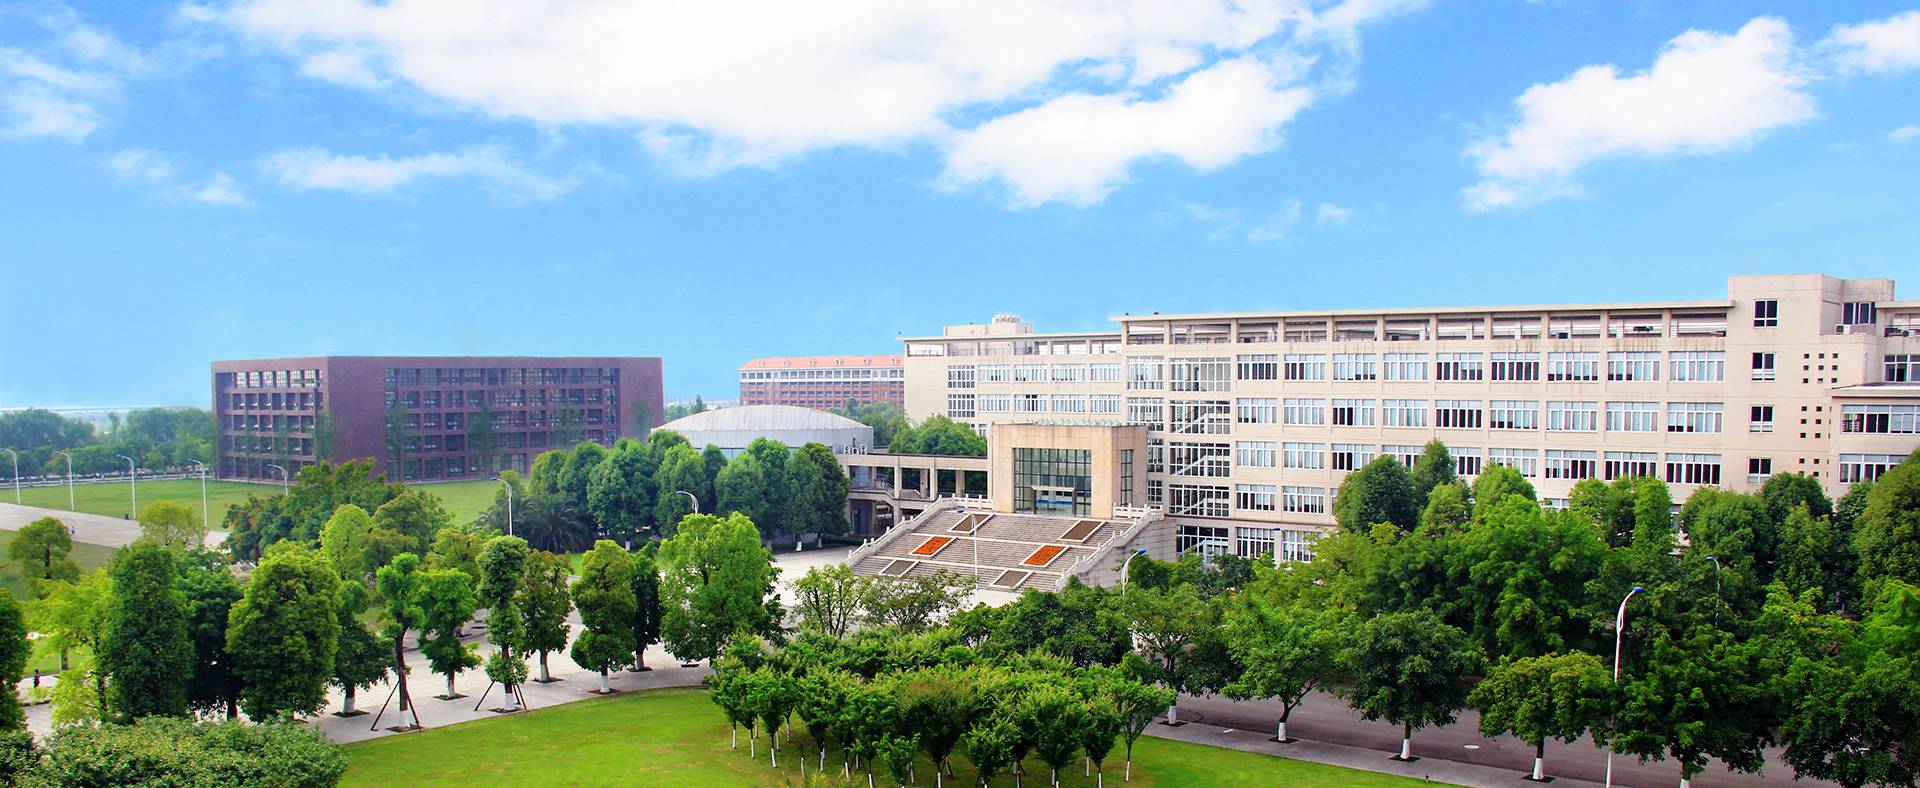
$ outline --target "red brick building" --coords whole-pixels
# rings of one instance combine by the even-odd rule
[[[415,481],[486,478],[506,468],[525,473],[533,455],[587,440],[610,444],[620,437],[639,436],[659,422],[663,409],[661,360],[653,357],[439,357],[329,356],[213,362],[213,408],[218,426],[216,474],[221,478],[279,480],[278,464],[294,476],[308,463],[372,458],[389,479]],[[388,411],[398,403],[398,436],[390,435]],[[485,416],[492,417],[491,440],[483,426]],[[399,437],[396,452],[389,437]]]
[[[761,358],[750,361],[740,367],[740,405],[792,405],[827,410],[842,408],[851,400],[857,405],[881,401],[904,407],[904,374],[903,357],[899,355],[870,355],[866,356],[822,356]]]

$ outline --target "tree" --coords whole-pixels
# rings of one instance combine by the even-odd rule
[[[473,616],[478,606],[472,575],[460,569],[434,568],[422,572],[417,592],[418,606],[423,615],[419,648],[428,661],[432,671],[446,676],[447,688],[443,700],[464,697],[456,691],[455,679],[461,671],[482,664],[473,646],[460,642],[460,630]]]
[[[1123,599],[1140,650],[1155,660],[1153,676],[1160,684],[1177,694],[1197,691],[1206,685],[1195,659],[1203,642],[1216,636],[1217,611],[1200,598],[1191,586],[1184,585],[1162,590],[1129,588]],[[1170,703],[1166,708],[1168,724],[1177,723],[1175,706]]]
[[[198,515],[190,509],[170,501],[162,500],[148,505],[141,510],[139,521],[143,538],[159,543],[163,546],[183,549],[200,546],[205,541],[206,531]]]
[[[1842,607],[1841,601],[1853,595],[1853,583],[1857,570],[1857,560],[1845,535],[1835,526],[1830,517],[1815,517],[1805,505],[1794,507],[1782,525],[1780,555],[1775,577],[1796,595],[1811,589],[1819,589],[1836,610]]]
[[[408,478],[404,473],[406,453],[411,450],[409,444],[416,439],[416,428],[408,423],[407,410],[397,397],[386,408],[384,418],[385,437],[389,473],[404,480]]]
[[[1833,514],[1833,505],[1819,480],[1802,473],[1787,473],[1783,472],[1769,476],[1758,494],[1768,517],[1777,527],[1782,526],[1795,509],[1805,506],[1813,518],[1824,518]]]
[[[1079,745],[1096,773],[1096,788],[1104,785],[1103,763],[1116,744],[1125,722],[1114,699],[1102,691],[1097,684],[1083,693],[1087,696],[1086,709],[1086,723],[1080,734]]]
[[[491,406],[490,397],[482,400],[480,409],[472,415],[467,424],[466,443],[473,460],[486,472],[490,472],[498,468],[493,455],[499,448],[500,440],[497,419]]]
[[[713,444],[708,444],[701,452],[701,459],[706,480],[705,489],[712,492],[717,490],[716,483],[720,472],[728,463],[728,459],[723,450]]]
[[[622,439],[591,475],[588,487],[588,511],[600,528],[608,537],[630,546],[644,531],[651,518],[654,504],[651,479],[648,474],[644,444]]]
[[[787,464],[788,517],[785,530],[790,533],[836,535],[846,532],[847,523],[843,513],[851,483],[844,469],[828,447],[818,443],[808,443],[798,448]]]
[[[194,654],[189,634],[186,601],[178,586],[178,564],[176,554],[154,542],[137,542],[118,553],[110,568],[114,586],[114,600],[98,655],[101,670],[111,677],[111,706],[124,721],[150,716],[185,716],[187,709],[186,685],[180,678],[191,674]]]
[[[1241,673],[1225,686],[1223,694],[1236,699],[1274,699],[1281,703],[1281,714],[1277,723],[1275,740],[1287,744],[1286,723],[1291,714],[1317,686],[1337,674],[1344,621],[1338,612],[1291,605],[1261,596],[1249,595],[1244,602],[1231,608],[1225,618],[1227,645],[1236,663],[1242,667]]]
[[[913,733],[934,764],[937,783],[944,770],[950,769],[948,758],[981,708],[983,701],[972,675],[951,667],[935,667],[901,674],[895,683],[898,715],[901,726]]]
[[[1468,490],[1464,484],[1457,482],[1436,485],[1428,495],[1426,506],[1420,517],[1420,524],[1431,532],[1438,533],[1463,527],[1472,520],[1472,510],[1468,500]]]
[[[29,588],[35,597],[43,597],[47,594],[51,583],[76,581],[80,575],[80,567],[69,556],[73,544],[66,526],[60,521],[51,517],[41,517],[21,528],[8,546],[9,557],[21,565],[21,575],[28,579]]]
[[[437,533],[425,558],[424,566],[429,569],[453,569],[463,572],[471,579],[481,576],[479,557],[485,541],[482,537],[451,527],[442,529]]]
[[[672,535],[683,517],[693,512],[696,507],[681,491],[713,504],[712,494],[706,490],[705,467],[698,452],[688,445],[675,445],[667,451],[656,474],[658,492],[653,515],[663,535]]]
[[[1513,657],[1533,657],[1561,651],[1598,649],[1599,643],[1594,618],[1583,613],[1590,597],[1587,588],[1601,578],[1609,552],[1600,532],[1582,514],[1548,511],[1530,502],[1512,497],[1484,506],[1481,523],[1455,539],[1448,565],[1465,568],[1445,581],[1450,587],[1444,593],[1455,596],[1461,605],[1455,620],[1463,622],[1486,652]]]
[[[893,434],[887,445],[890,452],[900,454],[985,457],[987,453],[987,441],[970,427],[942,415],[932,415],[918,424],[900,427]]]
[[[0,692],[0,731],[22,730],[25,726],[24,716],[16,693],[11,689],[18,686],[24,672],[30,652],[26,623],[21,607],[10,591],[0,591],[0,680],[9,691]]]
[[[681,521],[678,532],[660,544],[657,556],[662,572],[662,635],[669,651],[687,662],[709,659],[720,652],[735,632],[766,632],[777,620],[777,602],[768,599],[777,572],[753,522],[737,511],[723,519],[710,515],[692,515]]]
[[[1352,644],[1342,652],[1343,670],[1353,683],[1347,694],[1350,705],[1367,720],[1384,719],[1403,727],[1403,741],[1398,760],[1411,760],[1411,734],[1420,728],[1450,724],[1467,698],[1466,676],[1479,668],[1479,656],[1464,632],[1443,622],[1431,612],[1425,610],[1378,615],[1360,627]]]
[[[386,679],[388,664],[383,645],[360,618],[371,602],[371,596],[365,583],[343,580],[336,595],[336,620],[340,624],[331,683],[343,690],[343,701],[340,716],[353,716],[357,714],[355,703],[357,691],[371,687]]]
[[[739,512],[755,522],[771,522],[776,517],[779,506],[767,469],[759,458],[753,455],[744,454],[731,460],[720,472],[715,481],[717,503],[715,513]]]
[[[392,644],[393,672],[396,684],[395,692],[398,702],[398,729],[418,728],[418,720],[407,683],[408,668],[404,656],[404,644],[407,633],[423,626],[424,614],[418,600],[422,577],[417,556],[411,553],[400,553],[376,572],[376,587],[384,601],[386,620],[381,633],[382,637]]]
[[[1476,478],[1472,487],[1472,497],[1476,505],[1482,506],[1496,503],[1509,495],[1520,495],[1531,501],[1537,497],[1532,486],[1519,471],[1508,466],[1495,464],[1489,466]]]
[[[93,654],[97,651],[107,629],[114,598],[111,577],[103,567],[72,582],[51,582],[45,588],[45,595],[32,609],[33,628],[41,634],[46,648],[60,655],[62,681],[55,686],[68,688],[70,694],[88,687],[82,677],[91,677],[91,698],[68,695],[69,699],[82,702],[103,712],[106,699],[106,674],[96,659],[88,669],[69,669],[69,654],[75,650]],[[62,697],[56,692],[55,715],[58,722],[97,720],[99,716],[86,716],[82,709],[61,704]]]
[[[1077,665],[1115,665],[1133,647],[1128,620],[1119,592],[1085,585],[1072,578],[1060,592],[1026,591],[1014,602],[998,609],[1003,612],[992,625],[990,635],[982,649],[1001,649],[1008,653],[1041,651],[1061,657]],[[1148,559],[1142,558],[1135,561],[1135,568]]]
[[[811,568],[793,584],[795,599],[794,609],[801,630],[817,632],[836,638],[845,637],[859,619],[869,584],[867,579],[855,575],[850,567],[837,563]]]
[[[1670,756],[1681,763],[1681,779],[1690,780],[1703,770],[1708,758],[1718,757],[1731,769],[1753,772],[1764,766],[1763,745],[1771,737],[1773,724],[1784,712],[1785,702],[1773,695],[1772,669],[1752,641],[1744,642],[1717,627],[1701,624],[1676,633],[1654,626],[1635,657],[1625,661],[1614,719],[1606,732],[1605,741],[1614,751],[1659,760]]]
[[[395,532],[405,537],[407,550],[418,555],[426,553],[439,533],[454,526],[452,518],[438,498],[430,493],[416,489],[409,490],[377,505],[373,515],[375,529]]]
[[[964,603],[972,592],[976,581],[971,577],[939,569],[931,575],[922,577],[888,577],[876,576],[869,579],[862,602],[865,609],[865,620],[877,626],[890,626],[905,632],[920,632],[934,626]]]
[[[1886,472],[1875,481],[1869,494],[1866,508],[1858,516],[1854,541],[1860,564],[1860,576],[1866,593],[1871,597],[1883,581],[1893,578],[1909,584],[1920,584],[1920,463],[1909,460]]]
[[[569,632],[566,620],[572,606],[567,584],[571,569],[567,558],[548,552],[537,552],[529,557],[523,579],[518,610],[525,639],[524,649],[538,655],[540,674],[538,682],[553,682],[548,669],[547,654],[566,648]]]
[[[369,574],[366,557],[368,537],[374,527],[373,518],[363,509],[352,504],[344,504],[338,508],[321,529],[320,538],[321,552],[344,582],[365,585]]]
[[[331,461],[335,460],[336,429],[331,416],[327,410],[322,409],[314,416],[314,423],[309,432],[312,438],[314,457],[324,461]]]
[[[488,637],[495,647],[495,653],[485,662],[489,678],[502,686],[508,709],[518,709],[518,688],[525,680],[527,671],[524,659],[519,653],[526,637],[518,608],[530,552],[524,539],[512,536],[498,536],[488,540],[482,548],[479,559],[478,602],[488,610]]]
[[[961,739],[960,748],[975,767],[982,786],[987,786],[992,778],[1009,765],[1015,765],[1017,744],[1021,739],[1021,730],[1003,714],[996,714],[973,726]]]
[[[886,733],[878,743],[876,749],[876,757],[885,767],[890,775],[901,785],[907,785],[912,776],[914,764],[920,745],[917,736],[897,737]]]
[[[230,508],[223,522],[230,534],[227,544],[237,558],[257,560],[266,547],[285,538],[310,543],[341,504],[351,504],[375,513],[382,505],[407,492],[407,488],[376,475],[371,461],[354,461],[337,465],[321,462],[303,467],[286,495],[250,496],[247,501]],[[429,537],[439,525],[432,525],[423,532]]]
[[[1418,494],[1417,500],[1426,501],[1436,487],[1455,483],[1458,477],[1455,462],[1447,448],[1442,442],[1436,439],[1428,441],[1424,446],[1421,455],[1416,459],[1410,474]]]
[[[1418,522],[1422,498],[1406,466],[1394,457],[1384,455],[1375,459],[1362,468],[1347,475],[1338,489],[1334,503],[1335,520],[1348,532],[1363,532],[1380,523],[1390,523],[1410,531]]]
[[[1829,780],[1851,788],[1867,785],[1912,786],[1920,782],[1920,764],[1913,755],[1920,750],[1920,727],[1913,724],[1913,710],[1920,707],[1920,660],[1884,651],[1872,651],[1857,661],[1805,658],[1795,661],[1788,681],[1791,691],[1782,695],[1791,705],[1777,733],[1785,748],[1781,758],[1794,769],[1798,777]]]
[[[609,454],[605,447],[590,441],[581,441],[568,453],[560,470],[559,495],[566,509],[583,517],[589,516],[589,492],[593,473],[607,458]]]
[[[234,661],[227,647],[227,631],[232,608],[243,596],[242,586],[216,554],[201,549],[185,554],[178,583],[187,608],[188,629],[194,657],[191,677],[187,685],[187,702],[192,711],[208,713],[224,711],[228,718],[236,717],[243,685],[235,671]]]
[[[227,632],[227,647],[243,685],[240,705],[250,719],[261,720],[287,715],[311,715],[323,705],[326,685],[333,674],[340,629],[336,610],[339,578],[320,556],[302,546],[275,547],[253,571],[242,599],[232,606]]]
[[[1531,779],[1538,782],[1544,779],[1544,756],[1546,739],[1553,738],[1570,744],[1604,721],[1610,709],[1612,685],[1610,676],[1598,657],[1579,651],[1500,661],[1469,695],[1466,703],[1482,712],[1479,730],[1488,737],[1510,733],[1536,749]]]
[[[615,543],[602,539],[583,559],[580,577],[572,586],[571,595],[580,614],[584,629],[574,641],[570,653],[576,663],[600,674],[600,694],[612,693],[607,673],[634,655],[633,625],[636,603],[633,592],[633,562],[628,553]]]
[[[1072,757],[1080,751],[1080,740],[1089,723],[1084,700],[1063,686],[1042,684],[1023,694],[1013,709],[1015,720],[1022,732],[1032,743],[1035,754],[1051,769],[1051,782],[1058,784],[1058,770],[1070,764]]]
[[[1125,768],[1124,779],[1130,781],[1131,755],[1135,744],[1146,728],[1163,708],[1171,709],[1178,696],[1173,690],[1144,683],[1112,673],[1103,682],[1103,688],[1108,697],[1112,698],[1116,712],[1122,721],[1121,733],[1125,749]]]
[[[645,650],[660,641],[662,614],[659,571],[655,559],[653,546],[649,546],[632,555],[634,570],[632,585],[635,603],[632,627],[634,642],[633,664],[636,671],[650,670],[645,664]]]

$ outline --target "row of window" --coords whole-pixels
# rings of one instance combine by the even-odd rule
[[[1877,405],[1850,405],[1841,406],[1841,421],[1842,433],[1920,434],[1920,405],[1895,404]]]
[[[550,404],[590,404],[613,403],[618,399],[614,388],[575,388],[571,389],[525,389],[451,390],[443,392],[439,390],[407,391],[403,392],[389,391],[385,392],[385,405],[391,408],[396,402],[406,408],[469,407],[477,408],[486,405],[506,407],[540,406]]]
[[[216,383],[219,389],[268,388],[314,388],[320,385],[321,371],[317,369],[300,369],[296,370],[259,370],[216,374]]]
[[[1126,422],[1178,434],[1230,434],[1232,424],[1373,427],[1572,431],[1655,432],[1719,433],[1724,429],[1724,404],[1716,402],[1664,402],[1665,420],[1661,418],[1663,403],[1648,401],[1433,400],[1415,399],[1239,398],[1232,400],[1168,401],[1160,398],[1126,398],[1125,403]],[[1012,412],[1038,412],[1046,409],[1047,395],[1013,395]],[[1753,431],[1771,431],[1772,406],[1756,406],[1751,413]],[[1004,395],[982,395],[982,412],[1006,412]],[[1100,410],[1054,411],[1120,413],[1120,405],[1103,395],[1090,395],[1102,402]],[[1072,407],[1079,407],[1088,395],[1052,395],[1056,402],[1066,396]],[[949,395],[949,416],[955,412],[955,398],[972,395]],[[998,398],[991,410],[984,403],[990,398]]]
[[[904,368],[851,368],[756,370],[740,372],[740,381],[795,381],[818,380],[845,381],[904,380]]]
[[[1228,527],[1180,525],[1176,535],[1176,549],[1182,553],[1192,551],[1204,556],[1232,553],[1250,558],[1272,555],[1283,561],[1294,562],[1306,562],[1313,560],[1313,547],[1321,535],[1315,531],[1245,527],[1235,529],[1232,543],[1228,541]]]
[[[423,386],[456,385],[545,385],[618,384],[619,368],[581,367],[559,368],[473,368],[457,369],[425,368],[388,368],[384,373],[385,386],[407,388]]]
[[[1627,352],[1519,352],[1296,354],[1245,354],[1232,357],[1193,358],[1131,357],[1125,361],[1125,378],[1128,389],[1166,389],[1176,391],[1227,391],[1233,380],[1344,381],[1471,381],[1538,382],[1659,381],[1664,369],[1669,381],[1708,382],[1725,380],[1725,351]],[[1023,382],[1017,373],[1011,382]],[[1048,378],[1032,377],[1034,383]]]

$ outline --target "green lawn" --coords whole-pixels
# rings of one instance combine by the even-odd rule
[[[343,786],[446,785],[571,785],[772,786],[801,785],[800,766],[804,762],[810,777],[818,755],[799,743],[782,748],[781,769],[770,768],[763,746],[757,760],[749,757],[746,741],[732,751],[723,717],[702,690],[672,689],[630,693],[360,743],[346,747],[352,761]],[[1115,786],[1154,786],[1395,786],[1416,784],[1409,779],[1143,736],[1136,748],[1132,784],[1120,782],[1122,751],[1117,747],[1105,770]],[[956,754],[954,776],[945,783],[956,788],[978,785],[968,764]],[[1062,785],[1093,786],[1077,763],[1062,775]],[[1037,761],[1028,761],[1029,785],[1045,785],[1046,768]],[[919,785],[932,786],[930,767],[922,760]],[[828,758],[833,784],[840,784],[835,753]],[[1013,786],[1012,776],[1004,775],[992,785]],[[892,785],[894,781],[879,775],[876,786]],[[865,786],[863,774],[845,784]]]
[[[28,586],[21,573],[20,565],[7,557],[7,549],[16,535],[16,531],[0,530],[0,587],[12,592],[17,599],[26,600],[29,595]],[[116,549],[98,545],[76,542],[70,555],[79,565],[83,571],[89,571],[106,564]]]
[[[486,480],[420,484],[443,500],[457,523],[468,523],[491,504],[499,483]],[[130,496],[128,484],[122,481],[80,484],[74,486],[74,499],[79,511],[122,518],[129,513]],[[272,484],[209,480],[205,486],[212,528],[218,529],[229,507],[244,501],[248,495],[278,495],[282,486]],[[201,504],[201,485],[197,479],[182,480],[141,481],[137,488],[142,507],[154,501],[167,500],[188,507],[199,515]],[[26,505],[61,510],[69,509],[68,490],[65,486],[22,488],[21,502]],[[13,502],[11,490],[0,488],[0,501]]]

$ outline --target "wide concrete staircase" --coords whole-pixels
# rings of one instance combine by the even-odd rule
[[[978,579],[981,587],[1008,591],[1057,589],[1076,566],[1125,530],[1131,524],[1072,517],[997,513],[948,507],[933,509],[898,527],[854,556],[853,570],[860,575],[927,577],[941,570]],[[1044,547],[1056,554],[1042,564],[1025,563]]]

